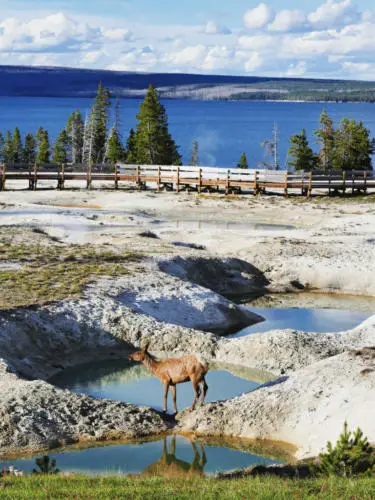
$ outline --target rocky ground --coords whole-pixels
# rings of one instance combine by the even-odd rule
[[[2,192],[0,203],[0,278],[3,284],[0,294],[0,448],[2,453],[51,447],[65,442],[145,436],[166,431],[171,426],[160,415],[149,409],[76,395],[55,388],[47,382],[50,377],[68,366],[96,359],[124,357],[146,339],[151,340],[151,352],[161,356],[194,352],[208,360],[271,372],[279,382],[234,400],[210,404],[189,415],[182,414],[178,431],[287,441],[298,447],[297,457],[317,455],[328,439],[337,437],[346,418],[352,427],[360,426],[374,443],[375,360],[371,347],[375,346],[375,318],[350,332],[322,335],[291,331],[277,331],[231,340],[219,337],[262,319],[232,302],[233,298],[262,296],[269,291],[284,292],[305,290],[375,296],[375,255],[374,200],[314,200],[308,202],[297,199],[208,196],[79,190],[58,192]],[[64,257],[72,253],[80,254],[67,273]],[[92,264],[93,255],[81,252],[89,248],[101,253]],[[43,280],[38,278],[38,262],[42,262]],[[137,256],[125,261],[119,255]]]

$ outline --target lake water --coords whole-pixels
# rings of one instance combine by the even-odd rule
[[[212,102],[173,100],[164,102],[168,113],[171,133],[179,145],[185,162],[189,159],[191,143],[195,137],[199,141],[201,165],[209,166],[232,167],[236,165],[242,152],[246,152],[251,168],[256,168],[264,158],[261,142],[272,137],[273,123],[277,121],[280,131],[280,159],[282,164],[286,163],[289,136],[299,132],[305,127],[315,148],[312,132],[318,127],[319,116],[323,108],[327,109],[337,123],[344,117],[362,120],[375,136],[375,105],[364,103],[359,104],[258,102]],[[53,140],[65,125],[69,114],[76,109],[80,109],[84,115],[89,110],[92,100],[83,98],[52,98],[0,97],[0,130],[4,131],[19,126],[23,134],[29,131],[35,132],[39,126],[47,127]],[[130,128],[136,125],[136,117],[140,100],[121,100],[121,117],[124,137]]]

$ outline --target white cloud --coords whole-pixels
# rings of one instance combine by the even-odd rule
[[[60,12],[29,19],[24,12],[0,21],[0,64],[60,65],[138,71],[199,72],[237,74],[251,73],[275,76],[348,77],[369,79],[375,78],[373,69],[375,48],[375,8],[360,14],[355,10],[355,0],[320,0],[314,11],[306,14],[298,10],[280,10],[275,13],[265,2],[245,13],[244,20],[247,29],[230,30],[212,19],[204,25],[183,24],[177,25],[144,24],[111,18],[73,16]]]
[[[60,48],[64,50],[78,50],[83,42],[92,41],[96,41],[101,35],[100,29],[91,27],[85,23],[81,23],[62,13],[58,13],[46,17],[33,19],[27,22],[18,22],[15,18],[6,19],[0,23],[0,51],[28,51],[32,52],[52,50],[56,51]]]
[[[272,24],[269,25],[269,30],[274,31],[278,31],[283,32],[292,31],[300,29],[305,26],[307,21],[306,17],[304,13],[298,10],[284,10],[277,13],[277,14]]]
[[[209,21],[206,25],[204,31],[206,34],[211,35],[216,35],[220,34],[227,35],[231,34],[231,30],[225,26],[219,25],[217,22],[213,21]]]
[[[244,15],[244,23],[246,28],[251,29],[261,29],[265,27],[273,20],[274,16],[273,10],[265,3],[261,3],[256,8],[248,10]]]
[[[359,16],[355,9],[352,5],[351,0],[343,0],[339,1],[333,0],[328,0],[313,12],[309,14],[308,19],[312,25],[320,29],[329,28],[333,28],[333,27],[358,20]]]

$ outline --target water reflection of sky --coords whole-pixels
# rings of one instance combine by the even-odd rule
[[[278,329],[291,329],[321,333],[346,331],[357,326],[373,314],[362,312],[356,312],[343,310],[325,309],[300,309],[296,308],[284,309],[275,309],[257,308],[249,307],[252,311],[264,317],[266,321],[246,328],[233,336],[236,337],[242,337],[251,334],[263,332]]]
[[[138,405],[146,405],[161,411],[163,402],[163,387],[159,380],[155,378],[132,379],[125,380],[121,377],[121,372],[117,372],[117,377],[110,378],[106,377],[98,378],[97,373],[93,373],[92,381],[88,376],[83,380],[79,372],[73,369],[67,369],[51,381],[60,387],[67,388],[78,393],[84,393],[99,398],[117,400]],[[226,371],[211,371],[206,375],[206,380],[209,387],[206,402],[228,399],[247,393],[257,388],[261,384],[237,377]],[[191,383],[178,384],[177,391],[177,405],[180,410],[192,405],[194,395]],[[172,410],[171,392],[169,396],[168,409]]]
[[[274,459],[264,458],[242,450],[234,450],[226,447],[210,446],[203,443],[193,443],[188,439],[178,435],[175,439],[175,450],[172,437],[164,438],[158,441],[140,444],[112,445],[76,451],[69,451],[62,453],[51,453],[50,457],[55,459],[57,467],[63,472],[73,472],[95,474],[118,473],[154,473],[155,467],[161,474],[168,473],[168,469],[172,469],[174,473],[179,471],[182,476],[186,474],[208,474],[238,468],[243,468],[255,465],[265,465],[278,462]],[[26,459],[13,460],[8,462],[17,468],[29,472],[35,467],[35,457]],[[0,470],[7,464],[0,461]],[[166,451],[169,459],[164,460]]]

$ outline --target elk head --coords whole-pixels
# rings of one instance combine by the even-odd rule
[[[143,362],[146,357],[147,353],[148,355],[148,350],[150,343],[151,342],[147,342],[141,350],[134,353],[128,356],[128,359],[132,361]]]

